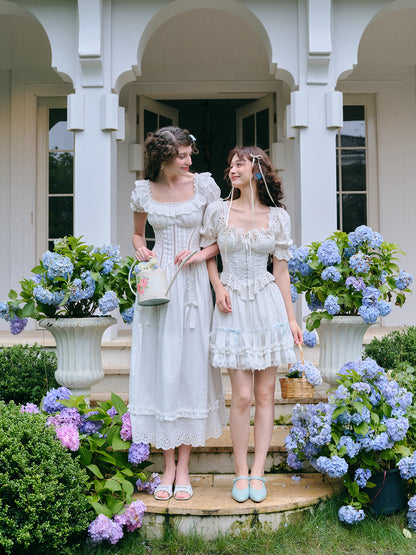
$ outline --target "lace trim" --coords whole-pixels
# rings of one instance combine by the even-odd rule
[[[133,441],[136,443],[149,443],[156,446],[156,448],[164,450],[172,449],[183,444],[195,447],[204,446],[207,439],[220,437],[223,433],[223,426],[208,426],[205,433],[177,433],[174,435],[156,439],[154,434],[143,432],[137,433],[133,433]]]
[[[182,409],[170,414],[162,413],[158,408],[150,407],[137,406],[129,404],[128,406],[128,410],[131,415],[140,416],[150,416],[154,417],[161,422],[173,422],[182,418],[194,420],[200,420],[209,418],[210,413],[218,411],[224,401],[224,396],[221,396],[205,410],[200,410]]]
[[[213,367],[223,368],[249,370],[264,370],[270,367],[275,367],[292,363],[296,361],[296,358],[293,349],[288,348],[283,350],[280,348],[278,352],[272,351],[265,353],[253,353],[252,349],[249,353],[237,353],[233,352],[223,353],[210,353],[210,361]]]
[[[266,272],[255,277],[254,282],[252,279],[247,285],[230,274],[229,273],[223,272],[220,279],[222,284],[230,287],[234,291],[244,300],[253,300],[259,291],[263,289],[268,284],[274,281],[274,277],[270,272]]]
[[[200,174],[196,173],[194,181],[194,195],[189,199],[177,202],[160,202],[155,200],[151,193],[151,189],[149,180],[136,181],[136,188],[132,194],[131,208],[135,211],[140,211],[137,207],[141,207],[143,212],[149,213],[150,212],[160,215],[169,216],[186,215],[191,213],[206,205],[209,188],[209,182],[211,178],[211,174],[207,172]]]

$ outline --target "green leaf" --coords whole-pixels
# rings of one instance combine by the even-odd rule
[[[106,503],[108,507],[112,512],[113,515],[116,514],[123,509],[124,505],[124,501],[122,501],[112,496],[106,496]]]
[[[126,495],[130,496],[132,495],[134,491],[134,487],[128,480],[124,480],[121,485]]]
[[[368,431],[368,427],[367,423],[363,422],[359,425],[357,426],[353,425],[355,433],[360,434],[364,436],[366,435]]]
[[[30,301],[25,305],[23,306],[22,311],[22,317],[25,318],[32,317],[33,314],[35,310],[35,303],[34,301]]]
[[[17,299],[17,295],[16,291],[12,290],[10,290],[8,296],[11,300],[15,300]]]
[[[93,464],[88,464],[87,467],[93,474],[99,478],[103,479],[104,477],[101,472],[97,465]]]
[[[362,411],[365,406],[362,402],[356,401],[353,403],[354,408],[361,414]]]
[[[91,462],[92,458],[92,454],[89,450],[82,446],[81,445],[79,451],[80,457],[80,461],[83,466],[88,466]]]
[[[347,410],[347,407],[345,406],[341,406],[343,407],[337,407],[339,408],[335,409],[332,415],[332,420],[335,420],[336,418]]]
[[[37,274],[41,274],[45,272],[45,268],[42,267],[44,266],[39,265],[37,266],[35,266],[31,271],[32,273]]]
[[[97,515],[102,514],[103,514],[109,518],[113,517],[113,513],[110,508],[100,503],[90,501],[90,503],[95,510],[97,514]]]
[[[120,491],[122,490],[120,483],[115,480],[111,479],[109,479],[104,482],[103,486],[113,492]]]
[[[359,492],[356,496],[357,501],[358,501],[363,504],[366,504],[370,502],[370,498],[369,498],[368,494],[367,494],[363,492]]]
[[[113,449],[116,450],[128,450],[130,446],[130,442],[125,441],[120,438],[116,436],[112,439],[112,443],[111,444]]]
[[[111,393],[111,401],[113,405],[117,411],[120,416],[120,418],[123,414],[127,413],[127,409],[126,405],[122,399],[117,395],[115,393]]]

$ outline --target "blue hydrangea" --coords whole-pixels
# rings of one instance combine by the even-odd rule
[[[66,279],[70,278],[73,272],[73,265],[71,261],[68,257],[55,253],[48,251],[42,256],[42,262],[44,267],[47,271],[47,275],[50,280],[54,280],[57,276]]]
[[[414,495],[414,496],[410,498],[408,502],[408,506],[410,511],[416,512],[416,495]]]
[[[344,249],[343,254],[345,258],[349,258],[355,254],[356,252],[356,248],[352,247],[347,247],[345,248]]]
[[[356,482],[360,488],[364,488],[372,474],[370,470],[366,469],[359,468],[355,471],[354,480]]]
[[[303,334],[303,341],[304,345],[310,348],[312,348],[316,346],[317,342],[317,338],[315,333],[314,332],[310,332],[306,330]]]
[[[407,418],[403,417],[396,418],[388,418],[385,423],[387,433],[390,439],[395,442],[403,440],[406,436],[409,426],[409,422]]]
[[[349,265],[355,272],[364,274],[369,272],[370,267],[369,258],[360,251],[359,251],[349,259]]]
[[[406,480],[416,477],[416,451],[411,456],[402,458],[397,464],[400,472],[401,477]]]
[[[395,278],[395,282],[396,288],[400,290],[404,290],[408,288],[412,282],[413,278],[411,274],[402,270],[398,273],[400,274]]]
[[[374,287],[366,287],[363,291],[363,295],[362,304],[367,306],[376,305],[381,294],[379,289],[378,289]]]
[[[361,412],[357,412],[352,415],[351,422],[357,426],[364,422],[369,423],[371,418],[371,414],[368,408],[364,406]]]
[[[334,240],[328,239],[323,242],[320,246],[317,251],[317,255],[320,262],[325,266],[330,266],[338,264],[341,262],[341,256],[337,244]]]
[[[353,524],[358,522],[364,520],[365,514],[362,509],[357,509],[350,505],[345,505],[340,508],[338,512],[338,516],[341,522],[343,522],[346,524]]]
[[[8,321],[11,319],[10,314],[10,310],[8,304],[4,302],[0,302],[0,317],[5,320]]]
[[[53,293],[40,285],[38,285],[33,289],[33,293],[36,300],[40,303],[48,305],[54,305],[55,303],[55,297]]]
[[[314,293],[311,293],[310,298],[310,302],[307,302],[307,307],[308,305],[309,310],[313,311],[318,310],[323,308],[323,304],[322,303],[317,297]]]
[[[389,437],[387,433],[386,432],[382,432],[374,437],[370,445],[370,449],[376,451],[381,451],[392,447],[393,446],[393,442],[391,442]]]
[[[383,237],[380,233],[376,232],[373,232],[373,236],[371,240],[371,247],[374,248],[379,248],[383,242]]]
[[[296,470],[299,470],[303,468],[303,464],[298,458],[297,454],[293,451],[289,451],[288,454],[286,463],[292,468]]]
[[[372,380],[378,378],[385,375],[384,371],[372,358],[367,358],[361,361],[357,361],[356,370],[364,379],[368,380]]]
[[[378,311],[380,315],[380,316],[384,317],[389,315],[392,309],[390,304],[386,301],[384,300],[382,300],[378,302]]]
[[[356,382],[352,384],[352,389],[359,392],[364,392],[370,394],[371,392],[371,388],[369,384],[364,382]]]
[[[286,437],[284,441],[285,445],[288,450],[294,450],[300,447],[302,447],[306,444],[305,439],[307,436],[307,431],[305,428],[297,426],[292,426],[290,433]]]
[[[346,436],[342,436],[340,439],[339,446],[338,444],[338,449],[343,446],[345,446],[348,457],[353,458],[359,453],[360,449],[360,445],[359,443],[354,441],[352,437]]]
[[[128,309],[127,309],[121,313],[121,315],[123,319],[127,324],[131,324],[133,321],[134,317],[134,313],[135,309],[134,304],[133,306]]]
[[[310,275],[313,271],[313,270],[309,265],[308,263],[304,262],[303,262],[298,265],[298,270],[301,275],[305,276],[305,277]]]
[[[99,301],[99,308],[102,313],[104,315],[110,312],[115,309],[119,306],[119,300],[117,297],[116,293],[113,291],[107,291]]]
[[[322,456],[318,458],[315,464],[318,471],[328,474],[331,478],[341,478],[348,470],[348,463],[342,458],[336,455],[335,455],[330,458]]]
[[[328,281],[339,282],[341,279],[341,273],[333,266],[328,266],[322,271],[321,276],[324,281]]]
[[[346,279],[346,286],[349,287],[353,288],[355,291],[359,291],[364,290],[366,286],[364,280],[360,277],[358,278],[351,276]]]
[[[363,304],[359,307],[358,312],[358,313],[364,321],[364,322],[368,324],[372,324],[376,322],[379,315],[379,313],[378,306],[368,306]]]
[[[357,227],[354,231],[348,234],[348,238],[350,246],[356,247],[362,245],[366,243],[371,243],[374,237],[372,229],[364,225],[362,225]]]
[[[416,531],[416,513],[415,511],[411,511],[409,510],[406,515],[408,520],[408,528],[413,531]]]
[[[338,297],[333,295],[329,295],[326,299],[324,304],[324,308],[329,314],[334,315],[338,314],[340,311],[340,306],[338,303]]]
[[[149,444],[142,443],[136,444],[137,443],[132,443],[129,449],[128,456],[128,460],[131,464],[135,465],[139,464],[144,461],[149,457],[150,453],[150,449]]]
[[[46,412],[50,414],[58,412],[65,407],[58,401],[60,400],[69,399],[71,395],[71,391],[65,387],[60,387],[55,389],[51,389],[45,396],[42,401],[42,409]]]
[[[311,385],[316,386],[321,384],[322,382],[322,377],[318,369],[309,361],[305,361],[304,366],[304,373],[307,380]]]
[[[92,435],[96,433],[99,433],[103,425],[103,420],[91,420],[89,417],[96,414],[99,414],[98,411],[91,411],[81,416],[82,423],[80,429],[80,433],[86,435]]]
[[[342,384],[341,383],[335,391],[335,397],[340,400],[343,399],[347,399],[349,395],[349,392],[347,388]]]

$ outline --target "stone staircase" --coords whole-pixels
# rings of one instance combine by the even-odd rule
[[[287,425],[275,426],[265,468],[267,481],[268,495],[263,503],[257,504],[249,500],[241,504],[235,502],[231,496],[234,467],[230,431],[227,426],[221,438],[208,440],[205,446],[192,449],[190,464],[191,480],[195,495],[189,501],[177,501],[173,498],[167,501],[157,501],[147,494],[139,493],[134,496],[143,501],[147,508],[143,523],[143,531],[150,537],[163,535],[164,527],[175,525],[183,533],[197,532],[207,538],[213,538],[219,533],[239,533],[259,525],[264,529],[275,529],[297,517],[299,513],[312,510],[318,501],[331,495],[342,487],[341,481],[325,479],[320,474],[304,472],[299,481],[292,480],[293,473],[288,473],[284,463],[285,457],[284,439],[288,432]],[[112,391],[128,403],[128,392],[131,336],[130,332],[122,330],[115,339],[102,341],[102,355],[105,378],[92,388],[91,403],[109,399]],[[307,403],[316,403],[327,400],[327,384],[316,387],[313,399],[287,400],[281,398],[279,381],[277,379],[275,399],[275,418],[287,421],[296,402]],[[0,332],[0,346],[9,346],[16,343],[27,344],[39,343],[52,350],[55,346],[53,338],[46,330],[24,331],[16,337],[7,332]],[[161,472],[163,468],[163,456],[161,451],[152,448],[150,459],[153,464],[147,468],[152,472]],[[374,336],[382,336],[392,328],[373,327],[368,330],[363,343],[369,342]],[[230,406],[231,392],[228,374],[224,371],[223,378],[227,410]],[[305,359],[318,363],[319,347],[304,350]],[[251,428],[248,459],[250,465],[254,454],[254,434]],[[287,369],[282,368],[277,378],[283,376]],[[256,407],[252,405],[252,417]]]

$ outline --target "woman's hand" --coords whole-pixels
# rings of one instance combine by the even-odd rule
[[[136,250],[135,254],[135,258],[139,261],[141,262],[145,262],[147,261],[151,258],[156,258],[156,256],[154,252],[150,250],[146,247],[140,247]]]
[[[185,249],[176,255],[174,262],[175,265],[180,265],[186,257],[192,253],[194,251],[192,251]],[[201,254],[199,252],[195,254],[183,265],[185,266],[195,262],[200,262],[203,260],[197,255]]]
[[[292,334],[295,343],[300,345],[303,341],[303,335],[302,331],[295,320],[291,322],[289,322],[289,324]]]
[[[216,304],[220,312],[225,313],[231,313],[232,311],[231,302],[229,293],[225,287],[221,285],[215,290],[216,298]]]

